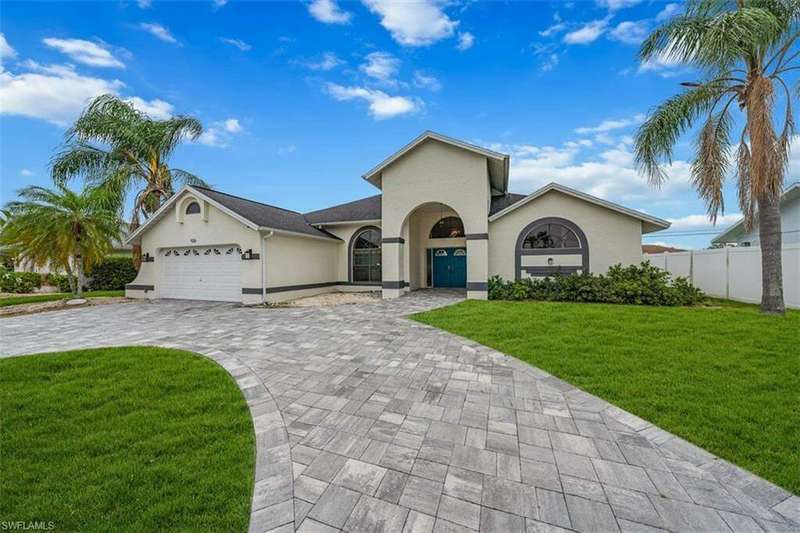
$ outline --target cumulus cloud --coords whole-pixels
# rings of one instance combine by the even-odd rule
[[[325,87],[326,92],[333,98],[338,101],[362,100],[368,103],[369,114],[377,120],[381,120],[416,112],[422,107],[422,103],[414,99],[403,96],[392,96],[378,90],[355,86],[348,87],[328,82]]]
[[[240,124],[239,120],[235,118],[229,118],[222,122],[225,131],[232,133],[237,133],[241,132],[243,128]]]
[[[239,39],[229,38],[220,38],[221,42],[228,44],[237,48],[242,51],[249,51],[253,48],[251,45]]]
[[[471,48],[474,44],[475,38],[473,34],[469,32],[459,32],[458,37],[458,42],[456,48],[460,51],[465,51]]]
[[[24,168],[20,170],[20,175],[26,177],[32,176],[34,173],[30,169]]]
[[[647,21],[622,21],[614,29],[609,32],[609,38],[626,44],[639,45],[647,36],[649,27]]]
[[[150,8],[152,5],[152,0],[137,0],[137,4],[139,8],[144,9]]]
[[[7,58],[14,58],[17,54],[15,50],[8,42],[5,37],[3,33],[0,33],[0,59]]]
[[[734,213],[717,216],[716,225],[712,224],[707,214],[692,214],[677,218],[668,218],[667,220],[671,222],[670,230],[695,230],[710,229],[715,227],[722,228],[729,226],[738,221],[741,217],[741,213]]]
[[[608,18],[589,22],[577,29],[566,33],[563,39],[564,43],[569,44],[589,44],[597,40],[608,29]]]
[[[398,73],[401,61],[391,54],[386,52],[372,52],[366,56],[366,62],[359,67],[362,72],[368,76],[380,81],[395,84],[393,78]]]
[[[638,4],[643,0],[598,0],[597,3],[601,6],[606,8],[610,11],[616,11],[625,8],[631,7]]]
[[[172,117],[174,109],[174,107],[169,103],[159,99],[155,99],[148,101],[138,97],[130,97],[125,100],[134,106],[133,107],[155,120],[166,120]]]
[[[638,68],[637,73],[655,73],[662,77],[667,78],[676,76],[686,71],[687,67],[679,60],[671,56],[667,52],[641,63]]]
[[[382,26],[389,31],[394,40],[404,46],[420,47],[430,45],[443,39],[452,37],[459,22],[451,19],[443,11],[440,3],[434,0],[421,0],[413,2],[398,2],[394,0],[362,0],[369,10],[380,17]]]
[[[680,4],[676,3],[669,3],[657,14],[656,19],[657,21],[661,22],[671,18],[677,14],[680,10]]]
[[[314,19],[327,24],[348,24],[352,17],[352,14],[341,9],[335,0],[313,0],[308,7],[309,12]]]
[[[234,118],[229,118],[224,120],[215,122],[209,127],[206,128],[197,140],[197,142],[206,146],[220,148],[224,148],[228,147],[234,135],[244,131],[238,119]]]
[[[414,76],[413,82],[416,87],[430,90],[435,92],[440,90],[442,86],[440,81],[434,76],[426,73],[422,71],[415,71]]]
[[[575,130],[576,133],[583,134],[604,133],[637,125],[642,123],[645,118],[645,114],[637,114],[631,117],[619,119],[611,119],[602,121],[601,123],[595,126],[587,127],[580,127]]]
[[[114,57],[112,53],[103,45],[90,41],[79,39],[46,38],[42,40],[46,46],[53,48],[68,56],[76,62],[91,66],[98,67],[124,68],[125,66],[121,61]]]
[[[319,59],[305,62],[301,64],[313,70],[329,71],[344,63],[337,55],[331,52],[325,52]]]
[[[553,17],[554,23],[550,26],[544,30],[537,32],[542,37],[548,38],[558,34],[566,30],[568,25],[563,21],[558,13],[555,13]]]
[[[140,29],[149,33],[162,41],[174,44],[178,44],[177,40],[171,33],[167,27],[157,23],[140,23],[139,26]]]

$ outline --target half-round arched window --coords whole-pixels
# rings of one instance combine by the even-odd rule
[[[440,219],[431,229],[429,238],[462,238],[465,236],[463,223],[459,217],[455,216],[450,216]]]
[[[581,248],[581,244],[580,240],[574,231],[563,224],[557,223],[543,223],[532,228],[525,237],[522,244],[522,249],[572,249]]]
[[[372,227],[368,227],[357,232],[351,240],[351,269],[352,281],[356,283],[377,283],[381,281],[381,232],[378,228]]]
[[[198,214],[202,211],[201,210],[199,203],[195,201],[189,203],[186,208],[185,210],[185,214],[189,215],[190,214]]]

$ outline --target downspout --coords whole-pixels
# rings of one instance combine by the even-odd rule
[[[274,231],[270,230],[266,234],[262,235],[261,242],[260,240],[261,247],[260,251],[261,265],[262,304],[267,304],[266,295],[267,272],[266,270],[266,240],[270,238],[274,235]]]

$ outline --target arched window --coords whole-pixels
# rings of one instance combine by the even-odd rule
[[[524,249],[561,249],[566,248],[573,249],[581,247],[581,243],[575,232],[571,229],[560,223],[543,223],[532,228],[525,237],[522,247]]]
[[[351,269],[352,281],[356,283],[377,283],[381,281],[381,232],[378,228],[368,227],[357,232],[351,240]]]
[[[202,211],[201,210],[199,203],[195,201],[189,203],[186,208],[185,210],[185,214],[189,215],[190,214],[198,214]]]
[[[460,218],[456,216],[450,216],[440,219],[431,229],[429,238],[463,238],[465,234],[463,224]]]

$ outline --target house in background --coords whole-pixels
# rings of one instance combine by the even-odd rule
[[[499,275],[506,279],[587,272],[602,273],[616,263],[630,264],[641,262],[641,235],[670,227],[667,221],[552,183],[526,196],[507,192],[510,156],[427,131],[362,176],[382,194],[303,214],[202,187],[184,187],[127,239],[141,244],[143,260],[137,279],[126,288],[126,295],[135,298],[180,298],[254,303],[287,300],[328,291],[381,290],[384,298],[392,298],[418,288],[449,287],[466,289],[468,298],[486,299],[489,276]]]
[[[51,265],[36,266],[25,260],[14,261],[14,270],[21,272],[35,272],[41,274],[64,273],[62,268],[52,268]],[[116,239],[112,241],[112,250],[109,255],[113,257],[119,257],[132,256],[132,246],[126,242],[124,237],[121,241]],[[128,224],[122,224],[122,231],[123,235],[127,235],[128,231]]]
[[[687,250],[668,246],[652,244],[642,244],[642,253],[645,254],[666,253],[675,252],[683,252]]]
[[[782,240],[782,244],[800,244],[800,180],[786,187],[782,195],[780,205]],[[757,216],[753,227],[750,231],[746,231],[743,218],[725,230],[712,240],[712,244],[718,246],[760,246],[758,221]]]

